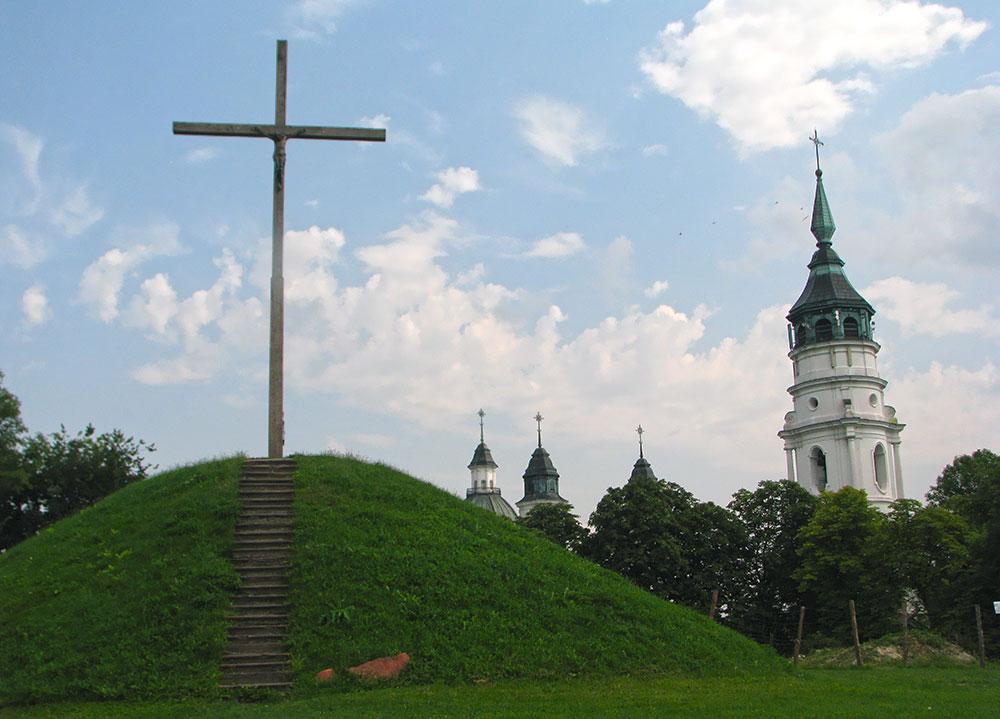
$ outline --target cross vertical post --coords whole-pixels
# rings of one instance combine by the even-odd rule
[[[270,287],[269,377],[268,400],[268,458],[279,458],[283,456],[284,436],[283,386],[284,326],[283,240],[284,236],[284,176],[287,139],[310,139],[385,142],[386,135],[385,129],[286,125],[287,40],[277,40],[275,108],[275,124],[250,124],[173,122],[174,135],[231,136],[271,139],[274,144],[273,208],[272,223],[272,273]]]
[[[284,230],[284,169],[286,154],[286,136],[277,133],[274,139],[274,157],[272,236],[272,272],[270,288],[269,377],[268,406],[268,457],[279,458],[283,455],[284,436],[283,383],[284,330],[283,242]],[[279,40],[277,44],[276,74],[275,124],[279,128],[286,127],[287,65],[287,41]]]

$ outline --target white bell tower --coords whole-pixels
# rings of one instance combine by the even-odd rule
[[[803,292],[788,313],[788,335],[794,382],[788,390],[792,397],[794,410],[786,414],[783,429],[778,433],[785,443],[788,477],[815,494],[848,486],[866,491],[870,504],[885,511],[894,500],[904,497],[900,451],[900,434],[904,426],[898,422],[894,408],[883,403],[886,381],[879,376],[876,357],[881,346],[872,339],[874,309],[852,286],[843,271],[844,262],[833,249],[831,240],[835,227],[823,186],[818,154],[818,135],[811,138],[817,147],[817,182],[811,228],[818,246],[809,264],[810,274]]]

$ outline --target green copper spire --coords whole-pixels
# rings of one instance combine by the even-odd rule
[[[815,145],[817,167],[816,171],[817,183],[810,229],[817,241],[817,245],[832,245],[831,239],[836,229],[825,193],[822,181],[822,171],[819,165],[819,146],[823,144],[818,138],[818,134],[814,128],[814,135],[809,138]]]

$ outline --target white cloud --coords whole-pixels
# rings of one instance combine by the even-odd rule
[[[13,265],[23,269],[30,269],[42,261],[47,254],[44,244],[36,238],[30,237],[19,227],[13,224],[4,226],[0,239],[0,263]]]
[[[601,255],[599,272],[604,291],[612,301],[626,297],[631,298],[633,293],[632,268],[632,260],[634,249],[632,242],[624,236],[618,236],[611,241]]]
[[[677,98],[704,117],[711,117],[732,136],[743,153],[804,143],[803,133],[816,126],[833,133],[853,110],[858,96],[875,92],[876,84],[866,72],[915,67],[930,62],[952,45],[964,48],[986,30],[988,24],[967,19],[960,8],[902,0],[847,0],[823,4],[808,0],[787,0],[778,4],[767,0],[712,0],[695,15],[693,27],[687,32],[683,22],[671,22],[659,33],[657,45],[640,52],[640,68],[659,91]]]
[[[535,242],[529,250],[524,253],[524,257],[543,258],[561,258],[573,255],[585,249],[585,244],[581,236],[575,232],[560,232],[545,237]]]
[[[125,325],[152,330],[156,335],[166,335],[168,323],[177,315],[177,296],[167,276],[161,272],[143,281],[140,287],[140,294],[133,297],[125,314]]]
[[[996,428],[1000,423],[1000,373],[990,361],[975,369],[933,362],[926,371],[911,369],[891,380],[885,398],[899,409],[898,419],[907,425],[902,435],[902,451],[904,486],[908,497],[921,498],[941,471],[957,454],[970,453],[980,448],[996,448]]]
[[[976,267],[1000,267],[1000,253],[996,252],[996,229],[1000,223],[1000,209],[995,200],[995,189],[1000,183],[1000,167],[994,158],[1000,156],[1000,135],[994,130],[1000,123],[1000,87],[989,86],[951,95],[934,94],[917,103],[904,114],[897,127],[876,139],[876,144],[883,152],[894,175],[893,185],[902,196],[904,212],[884,217],[884,227],[875,228],[883,248],[894,256],[940,265],[942,257]]]
[[[17,156],[23,177],[33,189],[33,198],[25,203],[23,207],[19,208],[19,215],[29,215],[36,211],[42,195],[42,184],[39,169],[39,162],[44,143],[40,138],[24,128],[6,123],[0,123],[0,137],[11,145]]]
[[[104,217],[105,213],[104,209],[96,206],[91,202],[86,185],[81,185],[71,192],[60,205],[53,210],[50,216],[50,220],[64,235],[75,238]]]
[[[656,280],[648,287],[643,290],[644,296],[651,299],[659,296],[669,289],[669,282],[665,280]]]
[[[214,160],[221,156],[221,151],[214,147],[200,147],[188,151],[184,156],[184,161],[189,164],[200,164]]]
[[[642,147],[642,154],[647,157],[660,156],[668,156],[668,149],[666,145],[658,143],[655,143]]]
[[[21,303],[21,307],[24,318],[25,324],[30,327],[39,325],[45,322],[51,316],[51,312],[48,303],[44,288],[37,284],[27,288],[22,295]]]
[[[290,14],[295,36],[301,39],[318,40],[323,34],[333,34],[336,30],[335,20],[350,8],[358,4],[358,0],[298,0],[292,5]]]
[[[178,228],[174,223],[161,223],[137,232],[143,241],[123,247],[114,247],[84,269],[79,285],[79,297],[102,322],[109,323],[119,315],[118,298],[126,275],[144,262],[156,256],[175,254],[179,251]]]
[[[443,208],[451,207],[457,195],[476,191],[480,189],[479,177],[477,171],[471,168],[464,166],[460,167],[452,167],[436,173],[437,181],[421,198]]]
[[[546,160],[565,166],[575,166],[581,156],[601,150],[606,144],[603,131],[593,126],[579,107],[543,96],[534,96],[520,102],[514,109],[514,116],[520,123],[520,131],[522,138],[543,155]]]
[[[384,114],[380,113],[373,116],[362,116],[359,121],[360,127],[379,129],[388,127],[391,118]]]
[[[953,309],[949,306],[961,297],[961,293],[942,283],[918,283],[896,276],[877,281],[862,291],[862,295],[879,308],[881,315],[899,324],[905,334],[922,334],[939,337],[951,334],[974,334],[986,336],[994,336],[1000,333],[1000,325],[992,315],[992,306],[984,304],[976,309]]]

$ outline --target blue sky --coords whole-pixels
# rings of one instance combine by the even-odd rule
[[[287,451],[347,451],[391,463],[459,494],[466,487],[481,406],[505,496],[515,502],[534,441],[534,413],[542,411],[544,442],[562,476],[561,491],[586,517],[607,487],[624,482],[637,455],[634,427],[641,422],[653,470],[704,498],[725,503],[734,490],[785,474],[778,429],[791,405],[784,314],[805,283],[813,243],[807,217],[813,194],[813,127],[821,134],[826,187],[848,276],[876,308],[881,370],[904,429],[902,451],[906,494],[919,498],[954,455],[997,444],[1000,409],[996,294],[1000,119],[999,12],[987,2],[931,4],[887,0],[811,1],[400,3],[377,0],[309,0],[292,2],[222,3],[1,3],[0,36],[8,58],[0,75],[0,365],[32,431],[118,427],[156,443],[161,466],[238,451],[266,451],[266,320],[272,144],[261,140],[173,136],[171,121],[268,122],[273,116],[275,38],[289,39],[289,123],[386,126],[385,145],[292,141],[287,166]]]

